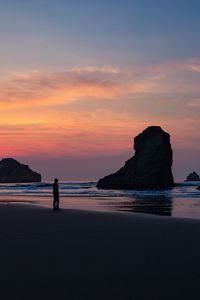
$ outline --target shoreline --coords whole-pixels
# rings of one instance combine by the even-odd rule
[[[196,190],[196,185],[182,183],[177,187],[171,190],[151,190],[143,191],[137,190],[133,191],[113,190],[103,190],[96,189],[94,182],[87,182],[63,182],[59,184],[60,192],[60,196],[61,208],[80,209],[96,211],[116,211],[144,213],[150,214],[183,218],[187,218],[200,219],[200,192]],[[0,202],[2,201],[24,203],[28,202],[47,207],[52,207],[52,183],[44,182],[39,184],[24,184],[5,185],[1,186]]]
[[[61,210],[64,211],[78,211],[96,213],[102,213],[128,215],[132,216],[133,215],[143,215],[145,216],[175,219],[188,220],[195,220],[200,222],[200,218],[193,215],[191,216],[180,216],[164,214],[160,214],[155,212],[136,211],[129,210],[125,210],[121,209],[121,210],[112,209],[111,205],[109,209],[107,207],[101,206],[100,205],[96,208],[93,207],[89,208],[84,202],[81,206],[79,205],[76,206],[75,203],[72,204],[68,206],[64,203],[62,203],[63,199],[59,202],[61,202]],[[9,197],[10,198],[4,200],[0,198],[0,207],[3,206],[11,206],[34,207],[42,208],[51,210],[52,208],[52,199],[48,199],[47,201],[42,199],[34,200],[37,198],[35,197],[32,199],[26,200],[22,200],[20,199],[22,198],[17,196],[16,199]],[[75,198],[74,196],[73,201],[77,199],[80,200],[80,198]],[[101,201],[102,200],[96,198],[95,200],[97,200]]]
[[[136,300],[185,299],[198,299],[200,278],[200,241],[199,237],[200,227],[200,220],[173,218],[135,213],[110,212],[97,212],[69,209],[58,211],[34,205],[0,205],[0,238],[1,242],[0,255],[2,259],[0,272],[1,294],[2,299],[96,299],[132,299]]]

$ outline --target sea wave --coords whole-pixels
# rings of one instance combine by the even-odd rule
[[[186,198],[191,197],[200,198],[200,191],[196,189],[200,182],[183,182],[177,183],[175,187],[171,189],[161,190],[110,190],[96,189],[96,181],[67,181],[59,183],[60,193],[61,197],[127,197],[146,198],[150,197],[181,198]],[[40,182],[42,183],[4,184],[0,184],[0,196],[19,196],[48,197],[52,196],[52,182]]]

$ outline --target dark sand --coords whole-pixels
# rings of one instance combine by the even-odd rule
[[[34,206],[10,205],[0,205],[0,280],[1,284],[0,299],[4,300],[11,299],[70,299],[138,299],[142,300],[185,299],[191,300],[200,298],[200,220],[178,219],[167,217],[160,217],[129,213],[103,213],[72,210],[53,211],[47,208],[42,208]]]

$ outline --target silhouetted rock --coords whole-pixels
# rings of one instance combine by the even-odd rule
[[[10,158],[5,158],[0,161],[0,182],[3,183],[18,183],[37,182],[41,182],[41,175],[37,173],[32,171],[28,166],[20,163],[14,159]]]
[[[152,126],[145,129],[142,133],[135,137],[134,142],[135,155],[127,161],[121,169],[115,173],[107,176],[99,180],[97,184],[97,188],[112,189],[132,189],[165,188],[169,188],[174,186],[174,182],[172,173],[171,169],[172,163],[172,155],[173,157],[170,141],[170,135],[164,131],[158,126]]]
[[[186,180],[184,181],[200,181],[200,178],[198,174],[194,171],[188,175]]]

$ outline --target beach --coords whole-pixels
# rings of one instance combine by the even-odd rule
[[[193,219],[174,218],[132,213],[110,212],[100,212],[66,209],[55,211],[47,207],[41,207],[33,205],[27,205],[1,204],[0,209],[0,236],[1,242],[0,253],[1,261],[0,276],[1,286],[0,297],[5,300],[10,299],[106,299],[134,299],[138,300],[173,299],[199,299],[200,295],[199,289],[200,279],[200,221]]]

